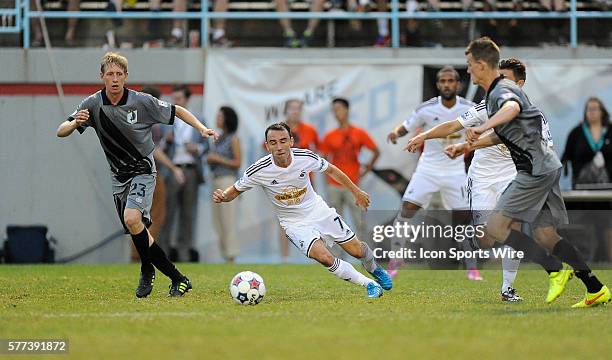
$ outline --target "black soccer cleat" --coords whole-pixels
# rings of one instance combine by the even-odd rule
[[[183,277],[183,279],[179,281],[175,282],[173,282],[170,286],[169,295],[167,296],[172,297],[181,297],[192,288],[192,285],[190,281],[187,277]]]
[[[143,271],[142,269],[138,286],[136,290],[136,296],[139,298],[143,298],[148,296],[152,292],[155,276],[155,270],[153,269],[150,271]]]

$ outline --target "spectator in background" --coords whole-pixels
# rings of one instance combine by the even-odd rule
[[[34,34],[34,40],[32,40],[31,45],[33,47],[39,47],[44,45],[43,43],[44,41],[40,23],[40,18],[31,18],[32,31]],[[76,28],[78,22],[78,18],[68,18],[67,23],[67,27],[66,32],[64,37],[65,45],[71,46],[74,45],[74,40]],[[80,11],[80,0],[67,0],[67,11]],[[37,4],[35,0],[30,0],[30,11],[37,11],[38,9]],[[41,7],[43,2],[42,0],[41,0]]]
[[[199,255],[194,246],[194,221],[197,211],[198,187],[204,181],[201,157],[210,149],[207,141],[201,138],[198,133],[180,119],[176,119],[171,131],[166,134],[164,145],[166,153],[174,165],[182,170],[185,180],[183,184],[179,184],[175,177],[170,176],[166,177],[167,187],[167,218],[162,230],[162,234],[158,241],[162,247],[169,250],[169,256],[179,261],[187,261],[195,262],[199,261]],[[187,108],[191,95],[190,89],[184,84],[173,87],[172,98],[174,104]],[[177,235],[177,248],[171,248],[173,234]],[[178,229],[174,233],[172,230],[177,216]]]
[[[380,154],[377,146],[365,130],[350,124],[349,119],[349,101],[343,98],[335,98],[332,102],[332,109],[335,117],[338,122],[339,127],[327,133],[321,143],[321,151],[327,157],[328,161],[336,166],[342,171],[357,185],[362,177],[372,170]],[[328,176],[328,204],[335,209],[339,214],[343,216],[345,205],[349,207],[358,237],[364,240],[364,220],[360,209],[354,202],[351,193]],[[366,166],[362,166],[359,161],[359,156],[363,147],[370,150],[374,155]]]
[[[572,185],[574,189],[586,184],[606,184],[609,189],[612,176],[612,134],[609,113],[601,100],[596,97],[590,97],[586,103],[582,122],[571,131],[567,139],[566,146],[562,159],[565,166],[565,171],[567,176],[567,165],[571,162],[572,172]],[[595,252],[595,261],[610,261],[612,257],[612,226],[610,222],[610,211],[612,207],[610,202],[584,202],[578,203],[568,202],[568,210],[581,210],[581,212],[569,212],[573,216],[582,216],[578,223],[591,224],[594,228],[596,237],[600,240]]]
[[[308,124],[303,121],[303,101],[296,99],[288,99],[284,105],[284,115],[286,124],[290,127],[294,140],[294,147],[305,149],[308,149],[315,152],[318,151],[319,144],[317,131],[314,126]]]
[[[149,231],[154,238],[158,239],[161,232],[162,227],[165,222],[166,212],[166,187],[165,182],[162,176],[157,176],[156,181],[151,210],[152,225],[149,227]],[[160,148],[161,141],[163,137],[163,131],[160,124],[156,124],[152,126],[152,137],[156,146],[153,153],[153,156],[156,162],[156,166],[158,170],[167,169],[171,171],[177,183],[184,184],[184,176],[181,169],[175,166],[172,162]],[[156,87],[144,87],[141,92],[149,94],[158,99],[161,97],[161,91]],[[132,244],[132,261],[139,261],[138,253]]]
[[[123,19],[112,19],[112,24],[113,26],[111,30],[107,31],[106,35],[107,45],[112,48],[121,47],[115,33],[123,24]],[[158,39],[161,35],[159,31],[161,27],[161,19],[150,19],[148,25],[148,37],[152,39]],[[108,0],[106,11],[111,12],[122,12],[124,0]],[[161,0],[149,0],[149,10],[155,13],[159,13],[161,9]],[[137,2],[137,0],[125,0],[128,6],[134,6]]]
[[[571,131],[567,139],[565,151],[562,157],[562,161],[566,166],[566,174],[567,172],[567,164],[571,162],[572,168],[572,185],[574,189],[578,184],[609,183],[612,178],[612,133],[610,130],[610,119],[608,111],[599,98],[592,97],[587,100],[585,107],[583,119],[581,123]]]
[[[303,33],[301,39],[298,39],[296,32],[292,29],[291,20],[286,18],[278,20],[283,30],[284,45],[291,48],[308,47],[310,43],[315,30],[320,20],[318,19],[309,19],[307,27]],[[325,0],[311,0],[310,12],[318,12],[323,11]],[[278,12],[289,12],[290,10],[288,0],[276,0],[276,8]]]
[[[212,173],[213,179],[213,189],[221,188],[225,189],[233,185],[238,178],[238,173],[241,163],[241,151],[239,138],[236,134],[238,128],[239,120],[235,110],[227,106],[222,106],[219,110],[216,116],[216,125],[219,130],[220,136],[218,140],[213,143],[207,157],[207,161]],[[213,206],[213,224],[219,238],[219,243],[222,255],[227,263],[233,263],[235,258],[239,253],[239,240],[236,233],[236,208],[234,203],[226,203]]]
[[[212,27],[212,45],[218,47],[228,47],[232,46],[232,42],[227,39],[225,32],[225,27],[226,19],[214,19]],[[229,7],[229,0],[215,0],[213,11],[216,12],[227,12]],[[175,3],[181,1],[186,2],[186,0],[175,0]],[[175,29],[176,27],[176,23],[175,21]]]
[[[163,176],[157,176],[156,181],[156,189],[153,196],[153,202],[151,212],[153,223],[149,229],[154,238],[159,238],[163,224],[165,223],[166,211],[166,186]],[[162,126],[168,128],[168,125],[155,124],[152,128],[152,136],[156,147],[153,154],[158,169],[165,169],[169,170],[174,179],[177,184],[182,185],[185,181],[183,171],[172,163],[171,159],[167,156],[161,148],[164,132]],[[158,87],[146,87],[142,89],[142,93],[147,93],[160,100],[161,92]]]

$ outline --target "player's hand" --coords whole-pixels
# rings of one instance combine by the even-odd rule
[[[391,142],[393,144],[397,144],[397,140],[399,136],[397,134],[395,131],[391,131],[388,135],[387,138],[387,142]]]
[[[183,172],[181,168],[177,167],[174,167],[172,170],[173,175],[175,180],[177,183],[177,184],[182,185],[185,183],[185,177]]]
[[[414,152],[418,151],[423,145],[426,139],[426,136],[422,133],[410,139],[408,143],[404,149],[405,151]]]
[[[486,131],[486,129],[481,124],[481,126],[469,128],[466,129],[466,135],[467,141],[470,145],[471,144],[477,140],[480,136],[482,133]]]
[[[454,144],[447,146],[444,150],[444,152],[449,158],[454,159],[464,153],[464,144]]]
[[[221,203],[227,200],[226,196],[225,195],[224,190],[220,189],[216,189],[213,193],[212,198],[215,203]]]
[[[213,137],[215,141],[218,140],[219,136],[219,135],[215,130],[207,128],[205,128],[200,131],[201,136],[206,139],[211,136]]]
[[[74,120],[77,128],[81,126],[87,122],[89,118],[89,113],[87,109],[86,109],[78,111],[75,115],[74,118]]]
[[[355,204],[360,207],[366,212],[370,204],[370,197],[368,193],[359,189],[358,191],[354,193],[355,200]]]

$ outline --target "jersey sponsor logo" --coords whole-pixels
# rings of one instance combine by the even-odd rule
[[[297,205],[301,203],[303,198],[307,191],[307,187],[302,188],[300,189],[292,186],[288,186],[283,189],[281,194],[276,195],[275,198],[276,200],[285,204],[286,205]]]
[[[167,107],[170,105],[166,102],[161,100],[158,100],[158,105],[163,107]]]
[[[126,116],[126,121],[130,124],[135,124],[137,121],[137,110],[131,110],[130,112],[129,110]]]

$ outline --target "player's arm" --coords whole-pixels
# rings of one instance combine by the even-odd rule
[[[193,127],[200,133],[203,138],[207,138],[212,135],[216,140],[218,138],[218,134],[212,129],[210,129],[203,125],[190,111],[179,105],[175,105],[176,115],[178,117],[186,123]]]
[[[220,189],[216,189],[213,193],[212,198],[215,203],[230,202],[240,195],[242,192],[236,189],[237,188],[233,185],[224,190]]]
[[[452,144],[446,147],[444,151],[445,154],[452,159],[453,159],[465,153],[465,152],[496,145],[503,143],[499,137],[493,132],[484,137],[480,138],[470,145],[466,142],[456,144]]]
[[[343,172],[334,165],[330,163],[325,171],[324,170],[325,174],[331,177],[343,187],[347,189],[352,193],[355,198],[355,204],[365,209],[366,211],[369,206],[370,202],[369,195],[352,182],[352,180]]]
[[[492,132],[486,136],[478,138],[477,140],[470,145],[469,144],[469,149],[472,150],[488,147],[496,145],[501,144],[503,143],[496,133]]]
[[[387,137],[387,141],[396,144],[398,138],[402,137],[408,134],[408,130],[404,127],[404,124],[401,124],[396,127],[389,133]]]
[[[477,127],[467,129],[466,134],[468,142],[473,142],[478,139],[479,136],[486,131],[497,126],[510,122],[518,116],[521,110],[521,106],[517,101],[513,100],[507,100],[503,105],[497,113],[482,125]]]
[[[459,120],[453,120],[438,125],[424,132],[417,135],[410,140],[404,149],[404,150],[408,151],[413,152],[417,151],[422,146],[425,141],[429,139],[444,138],[451,134],[452,134],[463,129],[463,127]]]
[[[60,124],[57,131],[57,137],[66,137],[70,135],[77,129],[88,121],[89,117],[89,113],[87,109],[76,112],[72,118],[65,121]]]

